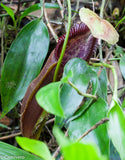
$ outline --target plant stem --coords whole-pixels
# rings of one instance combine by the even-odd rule
[[[54,75],[53,81],[54,83],[57,79],[57,77],[60,67],[61,63],[65,53],[67,42],[68,44],[68,39],[70,31],[71,21],[71,5],[70,0],[67,0],[68,6],[68,27],[65,39],[63,45],[62,49],[61,54],[58,61]]]
[[[75,17],[79,8],[79,1],[81,0],[77,0],[76,8],[75,11],[77,11],[73,14],[72,19],[73,21]]]
[[[102,3],[100,11],[100,17],[103,18],[103,13],[105,4],[105,0],[102,0]]]
[[[118,95],[117,92],[118,82],[117,75],[115,69],[115,67],[106,63],[92,63],[94,64],[90,63],[94,66],[97,67],[101,66],[99,67],[103,66],[111,69],[114,77],[114,84],[113,97],[111,104],[111,108],[114,104],[114,99],[117,103],[118,99]]]
[[[122,95],[125,91],[125,87],[123,88],[122,89],[118,95],[118,97],[121,97]]]
[[[62,20],[64,18],[63,11],[64,13],[63,5],[62,5],[60,0],[57,0],[58,3],[61,9],[61,14]]]
[[[44,8],[43,10],[44,6],[44,0],[40,0],[41,8],[41,18],[43,18]]]
[[[46,10],[44,5],[44,14],[46,22],[47,25],[54,38],[56,41],[57,42],[58,41],[58,37],[50,23]]]
[[[94,95],[89,94],[85,93],[82,93],[72,82],[68,81],[69,85],[70,85],[77,91],[79,95],[81,95],[85,97],[96,99],[98,98]]]
[[[112,58],[108,59],[108,61],[116,61],[122,59],[120,58]]]
[[[1,137],[0,136],[0,140],[5,140],[13,137],[18,136],[22,134],[23,133],[19,132],[17,133],[13,133],[13,134]]]
[[[100,61],[103,62],[102,49],[102,41],[103,40],[99,39],[99,49],[100,57]],[[102,3],[100,11],[100,17],[103,18],[103,13],[105,4],[105,0],[102,0]]]

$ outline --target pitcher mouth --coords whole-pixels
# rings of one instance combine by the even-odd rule
[[[71,59],[75,57],[81,58],[87,61],[96,50],[97,48],[98,39],[97,39],[94,37],[92,35],[89,29],[86,24],[82,23],[78,24],[78,23],[74,25],[70,30],[68,41],[66,48],[66,50],[62,61],[62,65],[64,65]],[[61,52],[63,44],[65,38],[65,34],[59,38],[57,45],[55,49],[55,56],[57,60],[59,59]]]

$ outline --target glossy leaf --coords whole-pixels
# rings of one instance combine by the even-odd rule
[[[102,119],[106,117],[107,107],[107,105],[103,99],[99,98],[96,102],[92,104],[82,116],[78,118],[71,122],[70,122],[68,130],[69,130],[69,135],[71,139],[77,139],[82,136],[81,135],[87,131],[94,125]],[[109,154],[109,141],[106,126],[107,125],[103,124],[96,129],[91,132],[86,136],[82,139],[82,143],[89,142],[97,144],[100,149],[100,150],[103,155],[107,155],[108,158]]]
[[[88,9],[84,7],[80,9],[79,13],[81,21],[85,23],[89,28],[90,29],[93,36],[97,38],[102,39],[106,41],[111,44],[116,44],[118,42],[119,38],[119,36],[117,32],[113,26],[107,21],[103,19],[102,19],[95,13],[89,9]]]
[[[71,141],[64,136],[60,130],[56,127],[54,127],[54,134],[57,140],[57,141],[61,147],[62,155],[63,155],[65,160],[78,160],[76,159],[81,160],[107,160],[106,157],[102,156],[97,148],[97,146],[93,144],[89,143],[83,144],[83,143]]]
[[[86,109],[90,107],[94,100],[91,98],[86,98],[85,102],[81,105],[81,107],[77,110],[73,116],[68,119],[67,123],[71,122],[70,121],[75,119],[81,116],[86,110]],[[98,68],[97,67],[95,68],[90,66],[91,70],[94,71],[94,72],[93,71],[94,74],[90,73],[91,74],[93,74],[90,76],[93,76],[92,80],[90,84],[91,85],[92,83],[92,89],[91,93],[92,95],[96,95],[99,87],[99,83],[97,75]],[[86,73],[85,77],[87,75],[88,76]],[[94,73],[95,72],[97,72],[95,73]]]
[[[71,60],[65,65],[63,76],[64,77],[68,75],[71,70],[73,76],[68,79],[70,81],[83,93],[86,93],[87,89],[89,85],[89,83],[92,84],[92,92],[91,94],[95,95],[97,90],[97,83],[98,85],[97,75],[91,68],[87,63],[87,62],[83,60],[78,58],[75,58]],[[69,118],[71,118],[78,108],[78,107],[81,103],[83,99],[83,96],[79,95],[75,89],[68,84],[63,84],[62,89],[61,87],[60,97],[61,105],[63,109],[64,113],[66,117],[66,119]],[[56,124],[60,125],[61,127],[63,120],[58,117],[56,119]]]
[[[108,132],[111,139],[115,147],[119,153],[122,160],[125,160],[125,151],[124,153],[125,145],[125,117],[123,112],[119,105],[115,102],[114,106],[110,109],[108,113],[109,121],[107,125],[108,129]]]
[[[10,16],[12,19],[15,24],[15,22],[14,11],[12,9],[1,3],[1,5],[6,11]]]
[[[68,79],[70,81],[83,93],[86,93],[90,81],[95,81],[97,83],[96,79],[97,77],[96,73],[92,71],[87,62],[83,60],[78,58],[73,58],[75,59],[70,60],[66,65],[64,69],[63,77],[67,76],[67,75],[71,70],[73,76]],[[64,84],[61,89],[60,97],[61,101],[61,104],[63,109],[66,116],[67,117],[73,115],[77,108],[80,104],[83,99],[83,96],[79,95],[75,89],[73,88],[68,84]]]
[[[125,80],[125,56],[124,54],[120,61],[120,67],[122,74]]]
[[[32,80],[38,75],[45,59],[46,55],[48,51],[49,43],[49,38],[48,31],[45,25],[41,19],[38,19],[31,22],[24,27],[20,32],[15,40],[12,44],[4,62],[1,78],[1,96],[3,108],[2,116],[3,116],[13,108],[18,102],[18,101],[22,99],[25,93],[27,88]]]
[[[44,160],[36,156],[25,151],[13,146],[3,142],[0,142],[0,159],[14,160],[18,159],[22,159],[31,160],[29,159],[34,160]]]
[[[38,91],[36,95],[36,99],[39,105],[45,110],[50,113],[61,117],[64,117],[63,111],[60,104],[60,90],[61,82],[53,82],[55,83],[51,83],[42,88]]]
[[[32,153],[44,159],[45,160],[52,160],[52,158],[49,150],[46,144],[41,141],[36,140],[27,138],[25,137],[16,137],[16,140],[21,147],[22,148],[27,151]]]

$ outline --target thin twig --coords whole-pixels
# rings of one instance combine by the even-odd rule
[[[77,0],[76,8],[75,11],[78,11],[79,7],[79,1],[81,0]],[[75,12],[72,17],[72,21],[74,19],[77,13],[78,12]]]
[[[100,61],[103,62],[102,49],[102,40],[100,38],[98,42],[99,44],[99,49],[100,57]],[[105,0],[102,0],[102,3],[100,13],[100,17],[103,18],[103,13],[105,4]]]
[[[61,12],[62,20],[64,17],[64,13],[63,15],[64,12],[63,5],[62,5],[60,0],[57,0],[58,3],[60,8],[61,8]]]
[[[16,14],[17,16],[20,11],[21,0],[18,0],[18,5],[17,10],[15,14],[15,16]]]
[[[58,37],[51,25],[49,21],[45,7],[44,8],[44,14],[46,21],[48,27],[53,36],[56,41],[57,43],[58,41]]]
[[[55,118],[53,118],[47,121],[46,121],[45,125],[46,123],[46,125],[55,121]]]
[[[100,62],[100,59],[96,58],[90,58],[90,61],[96,62]]]
[[[108,53],[103,61],[104,64],[105,62],[106,64],[107,60],[109,60],[111,54],[112,54],[114,47],[112,45],[110,49],[109,47]]]
[[[22,0],[20,3],[23,4],[23,3],[34,2],[34,0]],[[20,2],[17,1],[13,1],[12,4],[17,4]],[[4,2],[1,3],[5,4],[10,4],[10,2],[4,1]],[[35,0],[36,1],[38,0]]]
[[[44,0],[40,0],[41,8],[41,18],[43,18],[44,10],[45,5],[45,1]]]
[[[103,119],[98,122],[93,126],[86,132],[79,138],[78,139],[77,141],[79,141],[84,137],[89,134],[92,130],[96,129],[99,125],[106,123],[108,120],[109,122],[109,117],[108,119],[107,117]]]
[[[8,139],[13,137],[18,136],[22,134],[20,131],[19,133],[15,133],[7,136],[0,137],[0,140],[3,140]]]
[[[95,10],[94,1],[92,0],[93,12],[95,12]]]

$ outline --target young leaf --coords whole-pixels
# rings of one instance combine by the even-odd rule
[[[77,139],[82,136],[81,135],[87,131],[94,125],[102,119],[106,117],[107,109],[107,105],[103,99],[99,98],[96,102],[92,104],[82,116],[78,118],[71,122],[70,122],[68,130],[69,130],[69,135],[71,139]],[[86,142],[92,142],[98,145],[100,150],[103,155],[107,155],[108,158],[109,154],[109,140],[107,132],[106,126],[107,125],[103,124],[96,129],[91,132],[82,139],[81,142],[85,143]]]
[[[80,9],[79,13],[81,21],[85,23],[89,28],[90,29],[93,36],[97,38],[102,39],[106,41],[111,44],[116,44],[118,42],[119,36],[117,32],[113,26],[107,21],[103,19],[100,18],[97,14],[92,11],[88,9],[83,7],[83,8]]]
[[[123,55],[120,61],[120,67],[122,74],[125,80],[125,55]]]
[[[37,19],[27,24],[20,32],[14,42],[13,42],[11,46],[4,62],[1,78],[1,96],[3,109],[2,116],[3,116],[11,110],[18,102],[18,101],[22,99],[25,93],[27,88],[32,80],[38,75],[42,66],[48,51],[49,43],[49,36],[47,28],[41,19]]]
[[[46,144],[42,142],[37,140],[31,139],[24,137],[16,137],[16,140],[21,147],[22,148],[27,151],[32,153],[44,159],[45,160],[52,160],[52,158],[49,150]]]
[[[14,11],[10,8],[1,3],[1,5],[6,11],[10,16],[12,19],[15,24],[15,22]]]
[[[36,99],[39,105],[43,108],[48,112],[55,115],[62,117],[64,117],[63,111],[61,107],[60,100],[60,88],[61,82],[54,82],[56,83],[51,83],[42,88],[38,91],[36,95]]]
[[[39,10],[41,9],[41,5],[42,4],[38,3],[34,5],[33,5],[28,8],[22,13],[20,17],[20,22],[22,19],[22,18],[26,17],[28,14],[34,11]]]
[[[115,102],[114,106],[110,109],[108,113],[109,121],[107,125],[109,135],[115,147],[119,153],[122,160],[125,160],[125,151],[124,153],[125,145],[125,117],[123,112],[119,105],[118,106],[117,102]]]
[[[0,142],[0,159],[3,160],[1,159],[14,160],[19,159],[34,160],[44,160],[36,156],[25,151],[13,146],[3,142]]]

